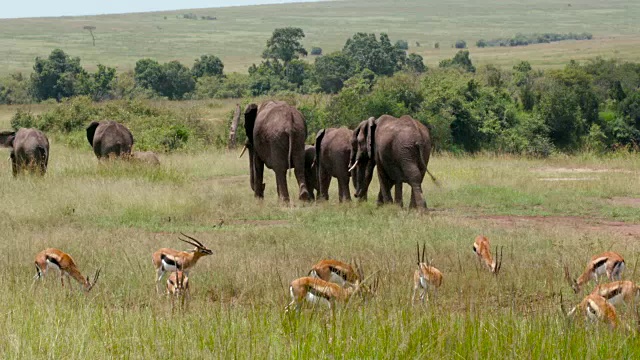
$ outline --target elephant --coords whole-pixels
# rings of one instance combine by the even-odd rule
[[[314,200],[315,198],[314,192],[319,191],[318,187],[317,168],[315,163],[316,159],[316,153],[315,146],[309,145],[305,145],[305,182],[307,186],[309,193],[310,200]]]
[[[315,144],[317,173],[319,190],[318,198],[329,199],[328,191],[332,177],[337,178],[339,190],[339,202],[351,201],[349,186],[349,182],[352,177],[349,172],[349,168],[351,148],[351,139],[353,135],[353,131],[343,127],[339,128],[330,128],[320,130],[317,134]],[[356,176],[353,176],[354,181]]]
[[[100,159],[104,158],[108,158],[112,156],[121,157],[126,157],[131,155],[131,150],[134,143],[134,138],[128,128],[121,124],[110,120],[93,122],[87,127],[86,131],[87,139],[94,150],[95,155]]]
[[[247,136],[245,147],[249,152],[250,178],[251,187],[256,198],[263,198],[265,185],[263,181],[264,166],[275,171],[277,190],[280,199],[289,203],[289,194],[287,186],[286,174],[288,169],[293,168],[295,176],[299,186],[299,199],[303,201],[310,201],[310,195],[305,178],[305,152],[306,124],[303,116],[296,108],[280,101],[266,101],[259,105],[253,104],[248,105],[244,112],[245,122],[244,126]]]
[[[150,151],[134,151],[131,156],[132,160],[136,161],[137,162],[156,166],[160,165],[160,162],[158,157],[154,152]]]
[[[380,184],[380,191],[378,195],[378,204],[392,203],[391,188],[395,186],[395,203],[402,206],[402,184],[407,183],[412,187],[410,207],[418,207],[426,209],[427,205],[422,192],[422,184],[425,174],[429,174],[432,180],[436,181],[435,177],[429,172],[427,168],[432,146],[430,135],[428,128],[419,122],[407,115],[398,118],[388,115],[384,115],[376,120],[372,118],[362,122],[354,132],[352,139],[352,147],[350,169],[356,171],[356,196],[362,197],[366,195],[373,173],[373,167],[377,165],[377,172]]]
[[[44,133],[39,130],[31,128],[22,128],[16,131],[6,131],[0,133],[0,146],[11,148],[10,158],[12,162],[12,166],[13,176],[17,176],[18,173],[25,170],[35,174],[44,175],[47,169],[50,148],[48,139]]]

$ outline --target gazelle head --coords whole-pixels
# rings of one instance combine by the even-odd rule
[[[565,278],[573,290],[576,294],[580,292],[581,288],[577,281],[573,278],[570,276],[569,269],[567,265],[564,265],[564,272]]]
[[[349,297],[357,293],[365,300],[375,296],[379,283],[379,278],[376,271],[365,278],[363,268],[359,261],[354,260],[354,268],[357,273],[358,278],[355,282],[345,289]],[[371,285],[367,284],[370,279],[375,279]]]
[[[87,293],[88,292],[94,287],[98,280],[101,270],[101,268],[99,268],[95,273],[93,281],[91,283],[89,276],[86,277],[86,281],[84,285],[84,289]]]
[[[184,272],[179,270],[180,271],[172,272],[167,281],[167,293],[172,296],[179,297],[184,295],[188,292],[189,288],[189,278]]]
[[[473,249],[474,253],[478,256],[479,260],[485,263],[485,264],[494,275],[498,275],[502,265],[503,253],[503,247],[500,247],[500,252],[498,252],[498,248],[496,245],[495,252],[496,257],[495,260],[492,257],[490,250],[490,245],[489,240],[486,236],[480,235],[476,237],[473,245]]]
[[[203,244],[196,239],[192,237],[181,232],[181,236],[182,235],[188,238],[184,239],[179,237],[179,241],[180,240],[191,245],[195,247],[196,248],[192,251],[196,254],[200,256],[212,255],[213,251],[204,246]]]

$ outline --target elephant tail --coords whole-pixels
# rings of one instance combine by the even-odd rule
[[[431,178],[434,183],[438,186],[441,184],[439,182],[435,177],[428,169],[428,164],[425,158],[424,157],[424,144],[420,143],[416,143],[416,147],[419,155],[419,166],[420,170],[424,170]]]
[[[288,134],[289,140],[288,159],[288,175],[290,178],[291,174],[291,168],[293,167],[292,160],[293,138],[292,134],[290,133]]]

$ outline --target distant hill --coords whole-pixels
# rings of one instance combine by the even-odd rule
[[[425,0],[386,1],[382,0],[348,0],[339,1],[185,10],[162,12],[96,16],[0,20],[0,74],[18,71],[30,72],[35,56],[46,56],[53,48],[61,48],[70,55],[82,57],[82,64],[90,68],[98,63],[116,66],[121,70],[131,69],[137,60],[144,57],[152,57],[161,61],[178,60],[190,66],[198,55],[212,53],[224,59],[225,71],[245,71],[248,66],[258,61],[266,40],[274,28],[288,26],[302,27],[306,34],[305,46],[319,46],[327,53],[341,48],[347,38],[356,32],[387,32],[393,41],[400,39],[409,41],[409,51],[421,53],[432,67],[441,59],[453,55],[452,43],[462,38],[470,45],[473,61],[508,66],[523,58],[535,65],[557,66],[572,58],[582,59],[600,55],[630,59],[640,59],[640,33],[635,19],[640,19],[640,2],[621,0],[542,1],[462,0],[433,1]],[[517,48],[495,48],[475,49],[475,42],[481,38],[509,37],[519,33],[537,33],[542,32],[588,32],[594,34],[594,41],[570,41]],[[94,26],[95,48],[86,26]],[[437,41],[441,49],[433,49]]]

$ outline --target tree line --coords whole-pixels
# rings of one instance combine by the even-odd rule
[[[61,50],[54,50],[48,58],[37,58],[31,76],[14,75],[0,81],[0,103],[18,103],[53,99],[57,101],[79,95],[98,101],[109,99],[129,99],[163,97],[174,100],[208,98],[238,98],[266,95],[296,102],[306,116],[310,134],[326,126],[353,126],[363,119],[388,113],[397,116],[409,114],[430,126],[438,149],[456,152],[472,152],[486,150],[545,156],[556,151],[568,152],[586,150],[601,152],[622,148],[636,149],[640,141],[640,64],[598,58],[582,63],[572,61],[560,70],[536,70],[525,61],[508,70],[489,66],[476,67],[468,50],[461,50],[452,58],[441,61],[437,68],[427,69],[420,55],[406,53],[404,41],[392,42],[387,34],[357,33],[347,40],[342,50],[316,57],[313,63],[302,60],[308,54],[302,43],[304,32],[298,28],[275,29],[264,50],[261,63],[250,66],[248,74],[224,74],[224,63],[214,55],[202,55],[190,68],[176,61],[161,63],[152,59],[140,59],[133,71],[116,74],[115,69],[101,65],[92,74],[80,67],[80,59],[70,57]]]

